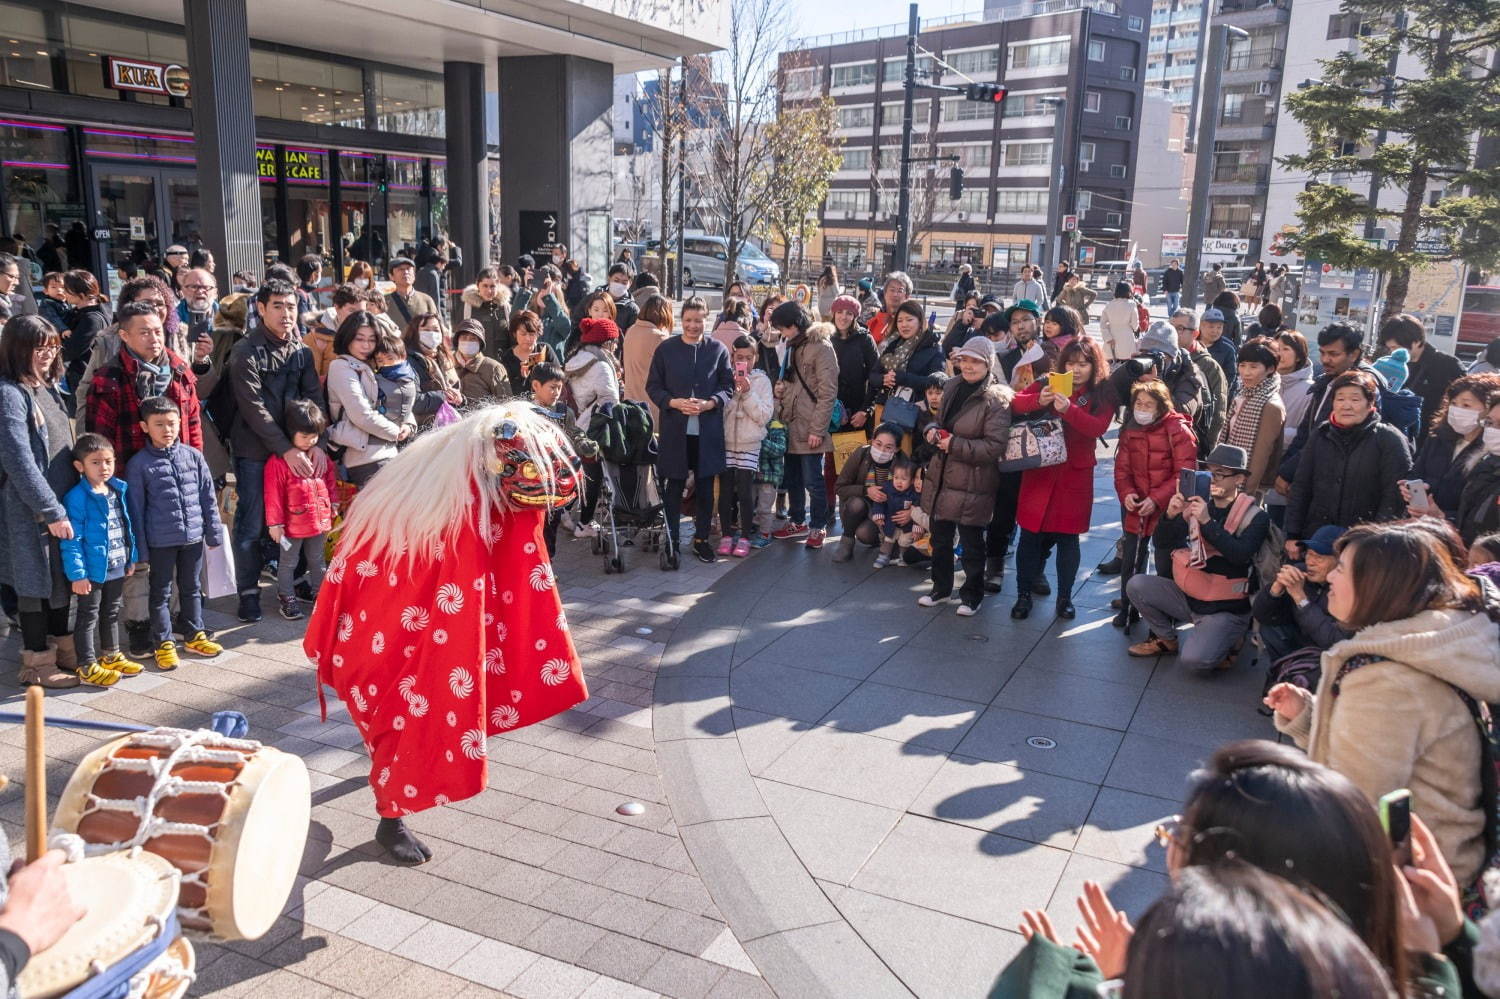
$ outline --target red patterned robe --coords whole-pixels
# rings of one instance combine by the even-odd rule
[[[395,817],[473,796],[487,787],[487,736],[543,720],[587,699],[588,694],[541,534],[544,513],[493,514],[492,540],[480,540],[474,517],[447,551],[441,544],[409,565],[404,557],[385,556],[378,563],[366,558],[367,550],[339,551],[331,563],[304,638],[304,651],[317,667],[320,701],[326,684],[342,699],[362,733],[372,761],[370,780],[380,816]]]

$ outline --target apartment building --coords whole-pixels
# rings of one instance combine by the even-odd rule
[[[919,88],[913,114],[912,157],[956,156],[965,174],[962,198],[949,199],[948,164],[913,163],[911,262],[942,266],[965,262],[981,267],[1012,268],[1041,258],[1045,234],[1057,230],[1063,215],[1079,216],[1069,255],[1075,260],[1118,259],[1124,254],[1134,193],[1150,0],[1048,0],[986,7],[985,11],[925,21],[920,28],[919,82],[952,85],[969,82],[1005,84],[1009,93],[1001,107]],[[902,136],[906,24],[801,40],[779,60],[787,102],[829,94],[837,104],[844,159],[820,214],[821,229],[816,245],[804,248],[808,260],[829,259],[848,272],[884,269],[892,256]],[[1059,204],[1049,204],[1049,179],[1055,162],[1064,166]],[[1066,101],[1063,117],[1051,100]]]
[[[1166,91],[1170,94],[1174,109],[1187,114],[1193,114],[1204,6],[1204,0],[1153,0],[1151,14],[1145,86]]]

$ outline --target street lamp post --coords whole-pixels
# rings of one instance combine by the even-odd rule
[[[1067,144],[1064,131],[1056,129],[1053,138],[1048,195],[1047,222],[1047,248],[1050,265],[1048,272],[1049,277],[1055,273],[1061,260],[1062,232],[1062,207],[1061,202],[1066,164],[1063,157]],[[1066,97],[1040,97],[1040,103],[1054,107],[1054,122],[1061,121],[1066,127]]]
[[[910,226],[909,222],[911,194],[910,187],[911,140],[913,124],[913,105],[914,101],[917,39],[920,28],[917,3],[909,5],[908,32],[906,42],[906,61],[903,78],[903,110],[901,155],[894,260],[894,269],[905,271],[909,262]]]
[[[1208,59],[1202,77],[1199,100],[1200,114],[1193,186],[1193,198],[1187,239],[1184,281],[1181,303],[1184,308],[1196,307],[1202,260],[1202,242],[1206,232],[1209,209],[1209,189],[1212,181],[1215,139],[1220,112],[1220,78],[1224,68],[1229,38],[1248,40],[1249,33],[1237,27],[1221,24],[1213,27],[1208,48]]]

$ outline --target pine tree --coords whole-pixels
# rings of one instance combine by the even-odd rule
[[[1288,110],[1307,130],[1310,152],[1281,160],[1286,167],[1309,172],[1315,180],[1298,196],[1300,227],[1287,244],[1304,255],[1344,267],[1374,267],[1387,272],[1385,316],[1403,312],[1411,271],[1435,260],[1462,258],[1473,266],[1488,267],[1500,260],[1500,164],[1475,165],[1476,137],[1500,135],[1500,62],[1493,51],[1500,45],[1500,0],[1345,0],[1341,13],[1350,23],[1373,28],[1356,49],[1322,61],[1323,78],[1287,95]],[[1371,214],[1367,193],[1375,176],[1382,188],[1402,192],[1399,207],[1375,212],[1376,226],[1383,226],[1394,244],[1367,242],[1364,225]],[[1401,69],[1417,68],[1415,76],[1388,76],[1389,65],[1399,53]],[[1445,191],[1441,200],[1430,204],[1428,192],[1435,186]]]

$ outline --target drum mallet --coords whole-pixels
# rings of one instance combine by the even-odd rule
[[[27,688],[25,733],[26,747],[25,825],[28,864],[40,859],[46,851],[47,811],[45,742],[44,731],[44,691],[39,685]]]

